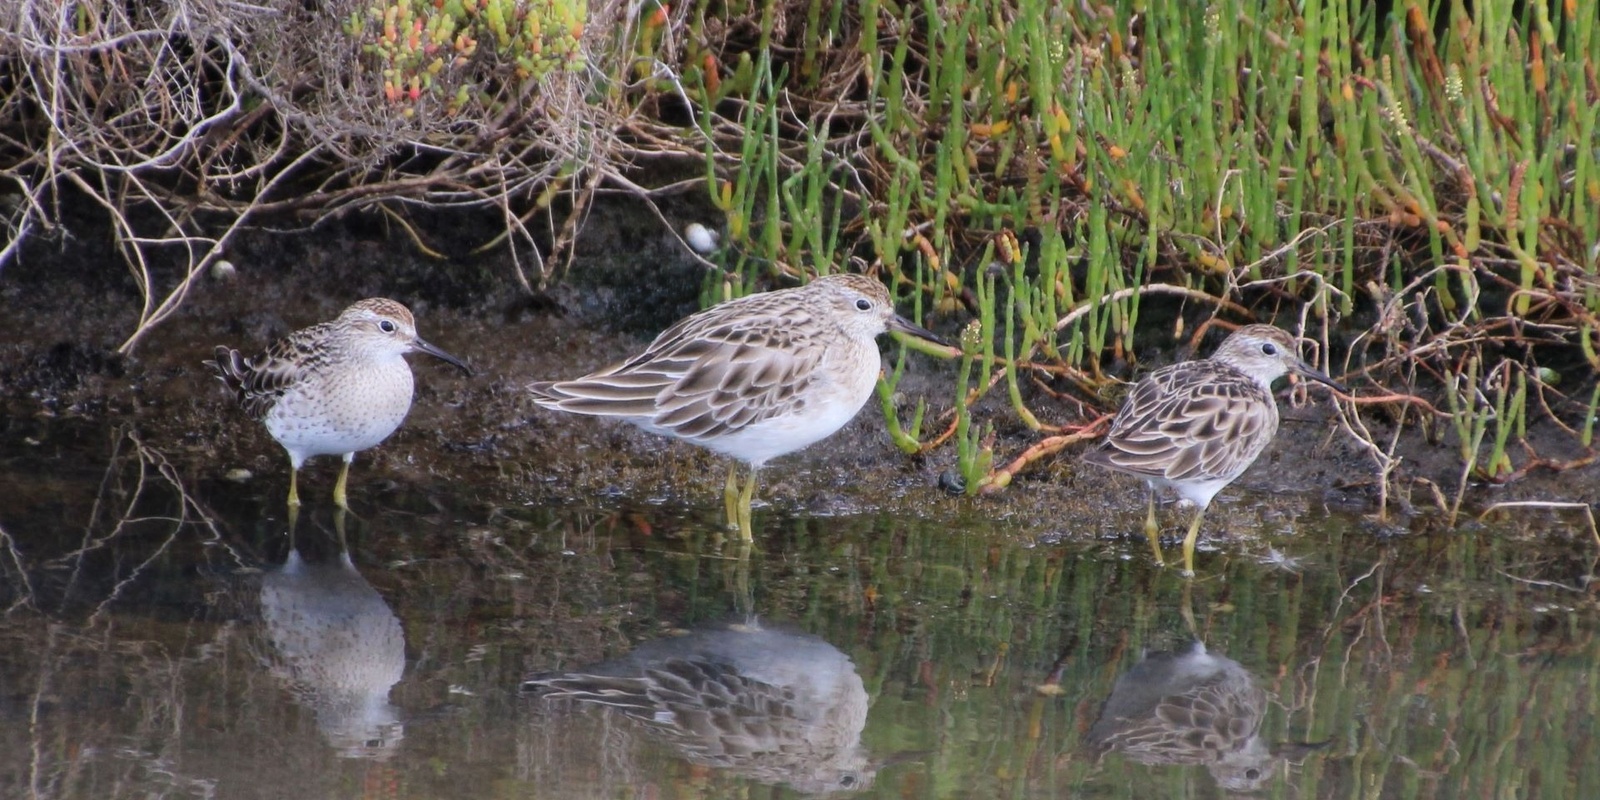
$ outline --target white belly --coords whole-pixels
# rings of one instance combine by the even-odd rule
[[[798,410],[756,422],[736,431],[690,440],[700,445],[758,468],[768,460],[800,450],[832,435],[853,419],[873,394],[881,366],[875,341],[863,344],[851,343],[829,352],[829,356],[839,363],[825,363],[806,392],[806,403]],[[820,380],[824,376],[834,376],[827,381]],[[641,423],[649,430],[649,423]]]
[[[412,373],[403,359],[396,358],[399,366],[342,373],[324,380],[303,382],[292,388],[275,404],[264,420],[267,430],[288,452],[296,469],[307,458],[320,455],[347,455],[374,447],[390,436],[404,420],[411,405],[413,390]]]

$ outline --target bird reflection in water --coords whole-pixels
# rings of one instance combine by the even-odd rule
[[[872,784],[879,764],[874,764],[860,741],[868,713],[868,695],[853,663],[845,654],[816,636],[772,630],[753,624],[714,626],[642,644],[627,656],[579,672],[533,676],[523,684],[524,691],[539,695],[545,703],[566,699],[608,709],[632,719],[693,764],[720,769],[768,785],[786,784],[799,792],[814,794],[863,790]]]
[[[1273,763],[1286,755],[1269,747],[1260,736],[1269,697],[1252,675],[1238,662],[1207,650],[1203,643],[1196,641],[1182,650],[1149,654],[1118,679],[1098,718],[1087,734],[1086,742],[1097,759],[1115,751],[1138,763],[1153,765],[1203,765],[1226,792],[1253,792],[1262,789],[1273,774]]]
[[[393,755],[405,735],[397,710],[389,702],[389,691],[402,677],[405,665],[404,638],[400,622],[383,598],[356,569],[345,546],[343,511],[334,516],[338,533],[338,554],[325,559],[308,559],[293,544],[284,564],[263,574],[260,595],[261,620],[270,652],[267,662],[272,674],[281,680],[299,705],[313,711],[320,734],[344,757],[386,759]]]

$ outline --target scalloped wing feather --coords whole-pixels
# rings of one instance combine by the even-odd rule
[[[755,314],[753,308],[739,308],[739,314],[705,312],[682,321],[659,336],[643,353],[616,365],[570,381],[533,384],[530,389],[540,404],[576,413],[629,418],[689,440],[717,437],[800,407],[814,361],[813,344],[803,333],[810,325],[796,310]],[[728,303],[710,310],[728,309]]]
[[[537,682],[555,698],[567,698],[616,708],[676,742],[685,754],[706,764],[729,766],[795,749],[809,750],[805,713],[799,709],[793,689],[751,679],[729,664],[695,658],[673,658],[646,668],[643,675],[632,677],[569,675]]]
[[[1203,481],[1237,477],[1254,461],[1276,433],[1278,418],[1275,400],[1247,376],[1232,367],[1212,361],[1192,361],[1164,368],[1141,380],[1125,402],[1103,444],[1085,457],[1092,463],[1144,477],[1173,481]]]
[[[1102,731],[1098,746],[1104,750],[1121,750],[1146,763],[1171,764],[1209,763],[1231,753],[1242,751],[1259,730],[1266,700],[1265,692],[1247,681],[1243,684],[1220,676],[1177,694],[1159,698],[1146,714],[1133,718],[1117,720],[1112,730]]]
[[[329,325],[324,323],[291,334],[273,343],[265,353],[253,359],[246,358],[240,351],[222,346],[215,348],[215,360],[205,362],[234,394],[237,402],[250,418],[261,422],[288,390],[327,362],[329,353],[317,344],[325,338],[322,330]]]

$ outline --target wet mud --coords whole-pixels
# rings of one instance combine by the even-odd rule
[[[1594,797],[1600,784],[1593,671],[1600,649],[1596,544],[1576,513],[1520,512],[1447,528],[1419,477],[1452,489],[1459,475],[1453,444],[1403,435],[1404,480],[1388,522],[1375,522],[1370,462],[1329,420],[1326,398],[1289,410],[1274,448],[1211,508],[1197,579],[1155,566],[1142,537],[1143,487],[1060,455],[1038,464],[997,495],[965,499],[940,490],[953,448],[912,459],[891,447],[875,403],[833,439],[768,466],[753,548],[732,543],[720,525],[723,461],[620,424],[538,410],[524,395],[527,381],[580,374],[631,352],[698,303],[703,275],[660,229],[613,208],[598,208],[568,279],[538,298],[522,292],[507,258],[425,261],[398,233],[356,222],[310,234],[247,236],[230,255],[236,274],[198,284],[183,311],[125,358],[112,351],[135,325],[139,293],[110,263],[36,252],[0,278],[8,324],[0,336],[0,687],[0,784],[41,797],[482,797],[803,797],[1217,797],[1465,796]],[[286,522],[287,458],[201,365],[218,343],[251,350],[372,294],[409,303],[427,340],[472,362],[474,376],[416,357],[417,399],[407,424],[353,467],[349,516],[330,507],[338,459],[314,459],[302,474],[299,525]],[[1592,497],[1594,472],[1579,470],[1470,491],[1469,502]],[[954,365],[914,354],[898,402],[928,401],[930,429],[951,404]],[[648,699],[651,680],[680,678],[674,707],[595,703],[596,675]],[[994,398],[977,415],[994,422],[996,459],[1008,459],[1037,440]],[[753,713],[719,739],[665,723],[719,714],[729,699]],[[1070,409],[1036,391],[1028,400],[1043,419],[1070,424]],[[763,734],[802,746],[751,748]],[[444,252],[471,251],[465,230]],[[966,319],[931,319],[946,334]]]
[[[422,256],[402,232],[360,218],[292,234],[252,232],[228,253],[235,273],[199,280],[176,317],[155,328],[128,357],[114,350],[136,327],[141,298],[133,278],[105,252],[95,252],[93,228],[33,248],[0,278],[9,324],[0,339],[0,427],[12,447],[47,447],[66,421],[105,427],[128,426],[202,482],[229,483],[264,499],[286,492],[288,461],[266,432],[239,412],[202,363],[219,343],[253,353],[290,330],[331,318],[356,298],[387,295],[411,306],[423,337],[472,364],[470,378],[424,356],[412,356],[417,398],[406,424],[382,446],[358,455],[350,483],[355,505],[400,487],[486,508],[546,503],[609,505],[623,500],[698,509],[718,508],[726,463],[690,445],[666,441],[622,423],[546,412],[529,402],[522,387],[532,381],[574,376],[627,356],[675,319],[696,309],[707,277],[656,220],[623,202],[597,207],[562,278],[531,297],[516,278],[518,265],[503,252],[438,260]],[[1100,536],[1142,518],[1143,487],[1080,463],[1070,449],[1025,471],[1002,493],[973,499],[943,492],[939,476],[955,467],[953,446],[910,457],[891,446],[875,400],[844,430],[818,447],[774,461],[764,472],[758,503],[810,516],[882,511],[933,519],[986,518],[995,528],[1032,537]],[[1214,524],[1226,526],[1229,515],[1292,515],[1313,505],[1367,514],[1377,511],[1378,479],[1372,460],[1333,422],[1326,395],[1313,391],[1311,404],[1284,410],[1284,425],[1274,445],[1212,509]],[[1453,494],[1461,476],[1456,445],[1404,432],[1387,531],[1437,527],[1436,498]],[[1535,472],[1507,486],[1469,485],[1467,509],[1512,499],[1587,501],[1600,494],[1600,470],[1587,468],[1560,474]],[[907,420],[919,399],[929,404],[925,436],[946,424],[952,403],[954,364],[914,353],[896,398]],[[1039,439],[993,396],[977,408],[977,418],[995,425],[995,463],[1005,463]],[[435,250],[466,254],[490,230],[438,224]],[[330,495],[338,460],[311,460],[300,487],[309,499]],[[1063,508],[1101,509],[1106,530],[1064,530],[1056,523]],[[1057,425],[1079,423],[1073,408],[1035,392],[1028,400],[1038,416]],[[969,320],[952,316],[927,320],[932,328],[950,334]],[[1540,453],[1557,449],[1564,436],[1537,443]],[[1163,363],[1176,355],[1152,351],[1145,363]]]

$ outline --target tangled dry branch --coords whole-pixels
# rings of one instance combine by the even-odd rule
[[[143,296],[137,329],[120,346],[126,352],[181,305],[197,278],[249,226],[310,227],[337,215],[381,210],[402,224],[419,208],[476,208],[498,212],[518,263],[532,253],[537,281],[548,280],[552,266],[537,255],[535,215],[553,215],[551,186],[584,189],[583,173],[608,173],[621,158],[627,109],[619,102],[595,102],[591,93],[605,66],[580,54],[573,69],[555,70],[536,81],[515,79],[514,66],[488,46],[460,58],[440,92],[397,97],[348,22],[381,7],[362,0],[331,0],[314,10],[300,4],[256,5],[228,0],[141,2],[23,0],[0,9],[0,212],[9,235],[0,252],[0,270],[17,257],[30,238],[76,235],[65,228],[76,203],[98,207]],[[590,25],[581,44],[588,50],[621,33],[604,25]],[[593,10],[595,19],[623,19],[624,3],[610,1]],[[446,89],[457,87],[474,101],[465,109],[448,104]]]

